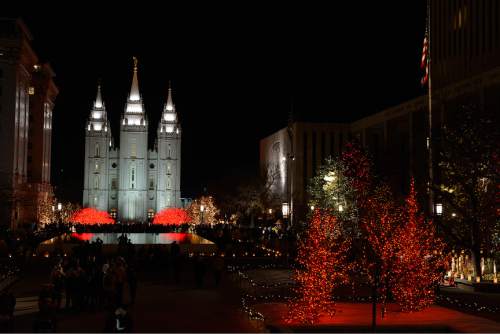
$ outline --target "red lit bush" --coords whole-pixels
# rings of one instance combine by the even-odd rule
[[[68,221],[75,223],[88,225],[99,224],[114,224],[115,220],[105,211],[100,211],[94,208],[85,208],[76,212]]]
[[[154,218],[153,224],[170,225],[180,225],[188,223],[192,220],[184,209],[174,208],[167,208],[157,213]]]

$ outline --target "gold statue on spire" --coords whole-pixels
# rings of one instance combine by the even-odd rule
[[[137,71],[137,67],[138,61],[137,57],[133,56],[134,66],[134,71]]]

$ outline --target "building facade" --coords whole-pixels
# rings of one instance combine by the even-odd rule
[[[157,136],[154,148],[148,150],[148,119],[139,90],[137,67],[137,59],[134,58],[134,68],[131,89],[121,119],[119,148],[115,146],[99,84],[96,98],[91,111],[86,130],[83,205],[110,212],[123,221],[145,221],[164,208],[182,206],[180,195],[181,149],[181,129],[173,101],[171,87],[168,90],[168,94],[157,129]]]
[[[0,143],[3,157],[0,161],[0,208],[2,220],[0,224],[15,228],[22,224],[37,222],[41,206],[44,201],[51,201],[53,194],[50,177],[51,159],[52,113],[58,90],[52,79],[55,75],[49,64],[40,64],[37,56],[31,46],[32,37],[28,29],[21,20],[11,19],[0,19]]]
[[[302,218],[307,207],[307,183],[324,160],[324,150],[333,157],[340,154],[341,148],[329,152],[328,144],[329,132],[342,134],[344,139],[336,142],[340,145],[347,140],[355,140],[365,147],[371,156],[377,174],[385,179],[396,195],[403,195],[407,193],[411,176],[415,179],[421,203],[429,201],[427,184],[429,180],[429,98],[425,95],[350,123],[343,124],[298,122],[287,128],[281,129],[260,141],[260,159],[261,175],[266,175],[266,166],[274,164],[284,179],[280,179],[280,185],[271,189],[287,203],[291,203],[292,213]],[[474,105],[479,113],[494,117],[493,121],[498,125],[500,112],[500,2],[493,0],[431,0],[431,35],[432,115],[433,179],[435,184],[439,184],[439,144],[442,126],[453,121],[462,105]],[[292,136],[286,135],[288,128],[295,129]],[[284,148],[291,150],[284,154],[278,149]],[[287,159],[287,154],[295,159]],[[428,211],[430,206],[424,206]]]

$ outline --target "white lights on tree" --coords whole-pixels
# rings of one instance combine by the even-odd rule
[[[338,206],[338,210],[339,212],[343,212],[344,209],[342,204],[339,204]]]
[[[324,177],[324,181],[328,182],[332,182],[336,180],[336,177],[335,172],[332,171],[330,172]]]

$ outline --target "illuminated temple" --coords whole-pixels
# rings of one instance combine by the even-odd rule
[[[169,85],[167,100],[164,105],[161,118],[158,125],[155,146],[148,150],[148,119],[139,89],[137,65],[137,60],[135,57],[131,88],[120,123],[120,144],[117,148],[113,139],[104,101],[102,97],[100,84],[97,89],[97,95],[92,107],[86,127],[83,205],[110,212],[114,216],[123,221],[145,221],[156,212],[169,207],[180,207],[181,130],[173,102],[171,89]]]

